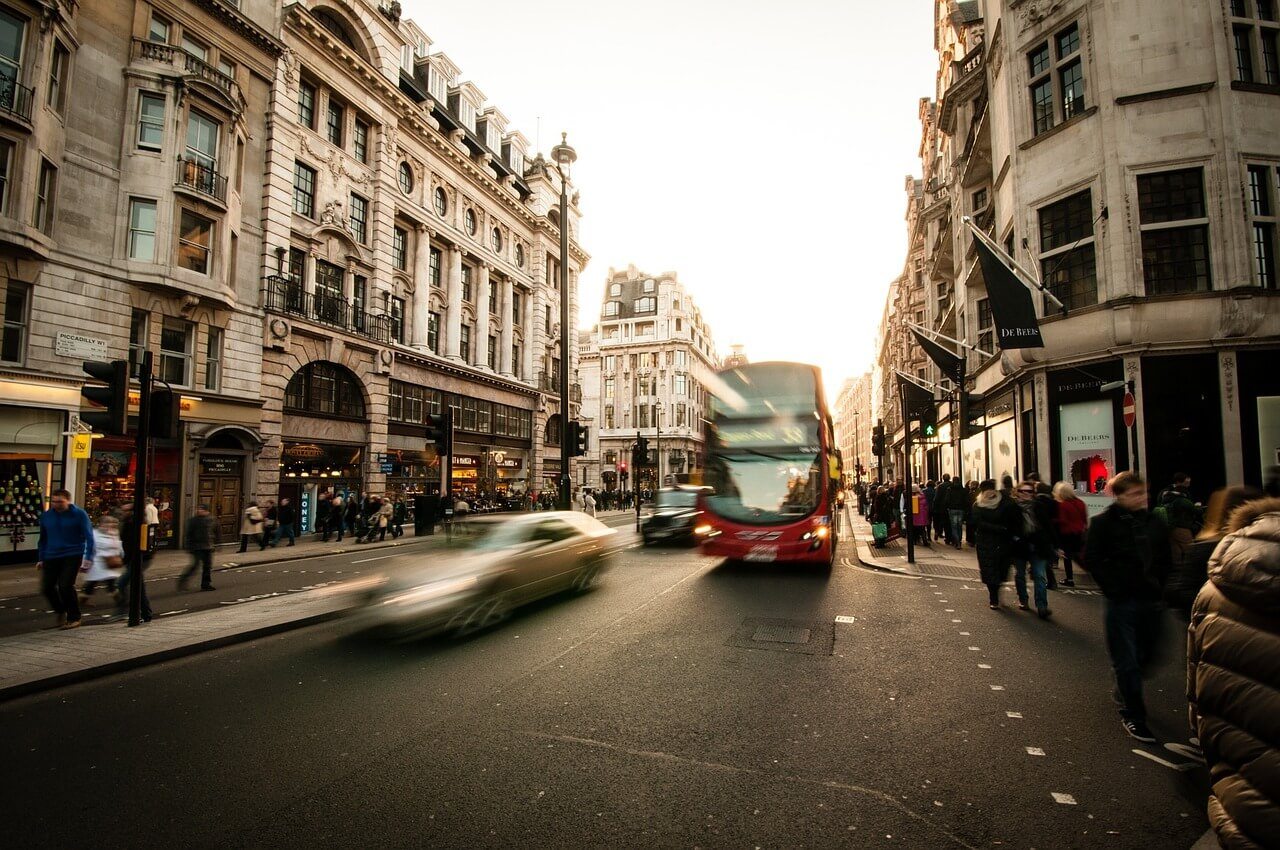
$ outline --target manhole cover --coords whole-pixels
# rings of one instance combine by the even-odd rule
[[[834,645],[834,622],[828,622],[774,618],[745,618],[725,644],[746,649],[812,655],[831,655]]]
[[[809,641],[812,633],[810,629],[784,626],[759,626],[751,636],[751,640],[758,642],[765,642],[795,644],[804,644]]]

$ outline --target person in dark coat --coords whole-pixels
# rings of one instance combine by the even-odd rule
[[[177,578],[177,586],[179,591],[185,590],[186,583],[197,569],[201,569],[201,591],[211,591],[215,589],[211,582],[211,573],[213,553],[218,541],[217,525],[209,510],[208,505],[200,504],[187,523],[184,535],[185,546],[192,553],[193,559],[191,565]]]
[[[972,503],[972,497],[969,491],[957,477],[951,483],[946,492],[945,496],[939,496],[943,501],[941,507],[945,510],[948,527],[948,542],[958,549],[962,549],[964,542],[965,525]]]
[[[134,564],[135,556],[139,551],[141,529],[145,527],[139,524],[131,505],[127,505],[121,524],[121,537],[126,570],[117,585],[117,616],[123,616],[128,612],[132,582],[136,581],[140,583],[140,617],[143,622],[151,622],[153,613],[149,601],[144,580],[145,570],[154,554],[154,546],[142,550],[140,560],[141,568],[135,575]]]
[[[1233,512],[1243,504],[1263,497],[1262,491],[1249,486],[1238,485],[1217,490],[1210,498],[1203,526],[1182,560],[1173,559],[1170,577],[1165,590],[1165,599],[1171,609],[1189,619],[1193,602],[1208,578],[1209,561],[1218,544],[1229,531],[1229,525]]]
[[[361,519],[363,515],[358,494],[352,492],[347,499],[343,516],[343,525],[356,539],[358,543],[362,533]],[[338,541],[341,542],[342,529],[340,529]]]
[[[1025,573],[1030,570],[1033,586],[1034,600],[1038,616],[1042,619],[1048,619],[1052,613],[1048,606],[1047,591],[1047,574],[1049,562],[1053,555],[1053,505],[1051,497],[1037,491],[1037,483],[1029,480],[1019,483],[1015,489],[1016,503],[1022,514],[1022,531],[1016,537],[1013,549],[1014,575],[1020,610],[1029,610],[1029,598]]]
[[[72,503],[69,491],[59,488],[51,494],[49,508],[40,515],[37,570],[41,571],[42,592],[57,615],[59,627],[63,629],[78,628],[81,624],[81,615],[75,583],[80,571],[89,568],[95,556],[95,540],[92,524],[86,512]]]
[[[1187,692],[1190,725],[1203,750],[1212,785],[1207,807],[1210,822],[1223,848],[1280,848],[1280,725],[1275,721],[1280,704],[1280,498],[1251,500],[1231,513],[1226,535],[1217,545],[1208,564],[1208,580],[1193,602],[1187,641]]]
[[[1126,733],[1138,740],[1154,744],[1156,740],[1147,725],[1142,680],[1159,644],[1164,615],[1162,599],[1170,568],[1170,552],[1167,530],[1162,521],[1147,511],[1147,488],[1145,480],[1135,472],[1121,472],[1107,484],[1116,501],[1090,522],[1084,560],[1105,597],[1105,633],[1121,707],[1121,720]]]
[[[402,496],[396,495],[393,502],[392,523],[391,528],[393,539],[399,538],[403,533],[403,525],[406,520],[407,514],[407,506]]]
[[[282,538],[287,537],[288,541],[287,546],[293,546],[295,541],[297,515],[289,497],[280,499],[280,504],[276,510],[278,523],[275,539],[276,543]]]
[[[994,480],[989,479],[982,482],[972,510],[973,525],[981,577],[989,592],[989,607],[993,610],[999,610],[999,587],[1007,580],[1012,561],[1012,547],[1014,539],[1020,531],[1022,520],[1020,510],[1009,500],[1004,498],[996,488]]]
[[[344,530],[344,503],[340,496],[335,495],[328,505],[327,520],[322,537],[322,542],[328,542],[332,533],[337,533],[337,542],[341,542]]]

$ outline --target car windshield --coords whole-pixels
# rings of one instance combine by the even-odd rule
[[[683,508],[696,506],[697,492],[693,490],[663,490],[657,494],[656,506],[660,508],[669,507]]]
[[[707,505],[713,512],[730,520],[754,524],[778,524],[795,521],[811,513],[817,506],[821,490],[822,475],[818,454],[794,453],[784,449],[777,452],[746,450],[721,454],[714,457],[707,470],[707,482],[715,492],[707,497]]]
[[[478,551],[494,551],[518,545],[529,540],[531,525],[526,522],[507,522],[481,522],[473,523],[472,534],[461,542],[465,548]]]

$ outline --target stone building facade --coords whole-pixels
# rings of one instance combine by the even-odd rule
[[[937,321],[942,329],[952,314],[956,334],[991,355],[969,351],[970,390],[979,396],[964,440],[948,404],[949,445],[913,463],[925,475],[964,467],[964,478],[1027,474],[1069,481],[1096,507],[1107,501],[1098,485],[1117,470],[1138,468],[1162,487],[1176,470],[1190,473],[1199,499],[1226,482],[1259,483],[1280,460],[1280,384],[1272,367],[1280,353],[1280,304],[1276,282],[1277,206],[1280,196],[1280,73],[1275,46],[1280,29],[1272,4],[1246,1],[1165,4],[1158,19],[1129,4],[997,0],[984,5],[938,2],[939,91],[922,135],[938,134],[924,172],[945,178],[925,186],[926,201],[946,222],[928,283],[955,280],[954,297]],[[1065,314],[1049,299],[1035,293],[1045,348],[998,352],[985,288],[964,217],[969,216],[1066,306]],[[1136,402],[1135,428],[1123,422],[1123,391],[1103,391],[1102,386],[1126,380]]]
[[[151,491],[161,505],[161,546],[179,545],[182,522],[199,502],[209,503],[229,539],[246,501],[295,497],[307,512],[322,489],[416,492],[439,488],[442,467],[423,437],[425,416],[451,406],[458,424],[452,484],[459,490],[538,491],[558,472],[558,383],[559,344],[559,226],[570,227],[569,308],[576,314],[577,275],[589,259],[577,243],[578,195],[570,183],[568,209],[560,210],[560,176],[459,71],[414,23],[369,0],[189,0],[0,0],[0,250],[4,319],[0,337],[0,478],[39,502],[61,485],[95,515],[131,499],[135,466],[132,437],[95,439],[89,458],[72,458],[67,432],[78,427],[84,361],[154,357],[157,375],[182,394],[179,437],[155,445]],[[35,540],[31,511],[0,510],[0,532],[15,541],[2,558],[29,559]]]
[[[860,376],[846,379],[836,397],[834,422],[837,446],[841,450],[846,481],[852,483],[867,479],[871,454],[871,429],[875,423],[872,417],[872,371],[867,371]]]
[[[587,484],[609,490],[620,489],[622,469],[629,472],[628,488],[652,489],[662,484],[696,480],[704,461],[704,421],[709,403],[706,376],[717,370],[719,362],[711,330],[684,284],[670,271],[653,277],[632,266],[623,271],[609,270],[599,324],[592,328],[584,348],[579,374],[583,389],[583,417],[596,425],[591,449],[599,456],[599,478]],[[650,458],[640,469],[630,469],[631,449],[639,434],[648,438]]]

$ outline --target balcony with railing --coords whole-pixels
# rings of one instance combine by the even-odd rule
[[[955,112],[960,104],[974,97],[981,89],[981,84],[985,79],[985,72],[983,64],[984,52],[984,43],[979,43],[962,58],[951,63],[950,74],[950,83],[942,96],[938,111],[940,127],[948,134],[954,133]]]
[[[243,107],[244,101],[238,86],[234,79],[198,57],[172,45],[155,42],[140,38],[133,38],[133,60],[141,60],[166,65],[186,77],[196,79],[208,84],[221,91],[230,101]]]
[[[370,313],[341,298],[307,291],[301,282],[285,276],[269,276],[263,291],[264,309],[270,312],[298,318],[343,331],[385,344],[395,342],[395,319],[392,315]]]
[[[31,123],[32,108],[34,93],[33,89],[18,83],[16,79],[0,78],[0,114],[8,118],[17,120],[27,125]]]
[[[178,164],[177,185],[186,188],[222,203],[226,202],[227,177],[218,173],[214,168],[198,160],[184,157],[179,159]]]

